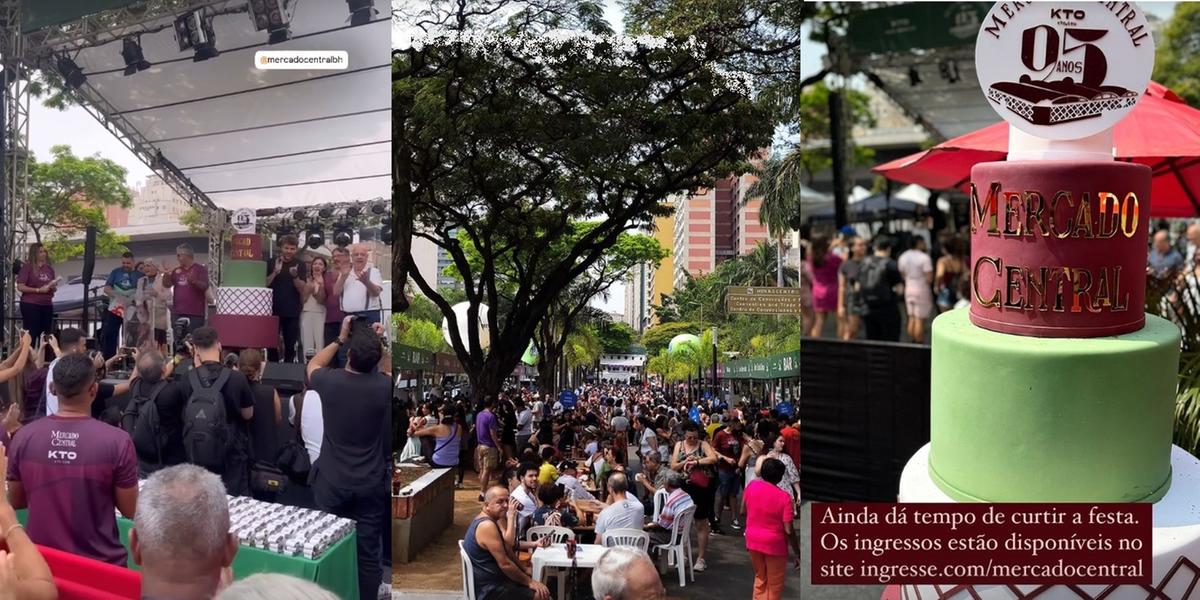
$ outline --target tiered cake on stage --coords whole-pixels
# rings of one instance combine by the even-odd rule
[[[273,290],[266,286],[266,265],[262,260],[262,237],[256,234],[239,233],[232,236],[229,258],[222,263],[220,284],[217,289],[217,310],[212,321],[218,332],[224,346],[234,348],[277,348],[279,329],[278,318],[273,315]]]
[[[1048,4],[1028,4],[1018,14],[1001,2],[989,14],[977,39],[976,56],[980,85],[986,91],[999,87],[1056,111],[1075,102],[1092,107],[1069,118],[1034,119],[1017,104],[990,95],[994,108],[1011,123],[1008,161],[977,164],[971,171],[970,226],[971,307],[939,315],[932,325],[931,440],[906,466],[898,489],[901,502],[1154,502],[1152,583],[1162,596],[1143,586],[906,585],[905,598],[1061,599],[1098,598],[1117,600],[1200,597],[1192,587],[1200,562],[1200,462],[1171,444],[1181,331],[1174,323],[1143,312],[1152,171],[1146,166],[1112,161],[1113,125],[1132,108],[1132,102],[1094,104],[1118,88],[1145,90],[1153,60],[1153,40],[1130,29],[1129,20],[1145,23],[1139,12],[1123,21],[1098,2],[1063,17]],[[1054,60],[1061,44],[1053,40],[1089,31],[1088,50]],[[1045,57],[1030,49],[1044,36]],[[1084,89],[1068,98],[1062,96],[1064,87]]]

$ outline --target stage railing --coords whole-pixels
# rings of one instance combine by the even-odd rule
[[[899,478],[905,464],[920,447],[929,441],[930,350],[928,346],[894,343],[805,338],[801,342],[801,375],[803,390],[800,403],[801,425],[801,488],[805,499],[824,501],[861,501],[892,502],[896,500]]]

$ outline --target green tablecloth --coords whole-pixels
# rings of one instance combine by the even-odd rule
[[[343,539],[315,560],[302,557],[286,556],[247,546],[240,546],[232,566],[235,579],[241,579],[256,573],[277,573],[289,575],[314,582],[345,600],[358,600],[356,531]],[[130,520],[118,517],[118,527],[122,544],[129,548],[129,531],[133,524]],[[25,523],[27,516],[27,510],[19,510],[18,515],[20,522]],[[130,553],[128,565],[131,569],[140,570]]]

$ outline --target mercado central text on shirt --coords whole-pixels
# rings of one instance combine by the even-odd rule
[[[993,181],[982,203],[974,183],[970,189],[970,229],[973,234],[983,227],[987,236],[1054,240],[1079,239],[1105,240],[1118,237],[1133,238],[1137,233],[1140,215],[1139,198],[1132,191],[1121,196],[1107,191],[1097,191],[1094,202],[1089,192],[1081,193],[1077,201],[1072,191],[1060,190],[1048,196],[1033,190],[1002,191],[1000,183]],[[1006,264],[1002,258],[984,255],[974,261],[971,284],[976,301],[983,307],[1056,312],[1121,312],[1128,309],[1129,292],[1121,293],[1121,267],[1117,265],[1096,267]],[[989,281],[998,282],[991,295],[980,293],[981,286]]]

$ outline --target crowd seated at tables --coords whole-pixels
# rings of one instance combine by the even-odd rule
[[[546,599],[558,596],[539,579],[556,578],[573,582],[581,569],[593,569],[593,583],[605,579],[597,558],[604,550],[630,549],[638,558],[620,554],[634,580],[643,566],[654,572],[654,584],[661,588],[660,570],[677,571],[683,587],[704,571],[709,532],[719,532],[723,515],[727,526],[740,530],[747,516],[738,498],[767,458],[792,451],[776,439],[793,425],[778,414],[747,405],[702,407],[665,389],[623,385],[584,385],[572,407],[528,390],[510,389],[473,407],[465,397],[450,400],[438,393],[426,398],[426,404],[407,408],[422,413],[411,421],[408,434],[420,437],[425,424],[445,417],[469,426],[458,456],[475,456],[480,479],[482,507],[460,543],[468,599],[477,600],[504,598]],[[560,563],[568,539],[588,551],[589,560]],[[531,432],[509,442],[502,429],[505,423],[530,423]],[[596,598],[652,598],[606,587],[592,590]],[[773,484],[792,507],[790,480]],[[793,530],[771,524],[781,535],[794,535]],[[421,444],[415,440],[409,443],[414,452]],[[484,449],[471,453],[472,442]]]

